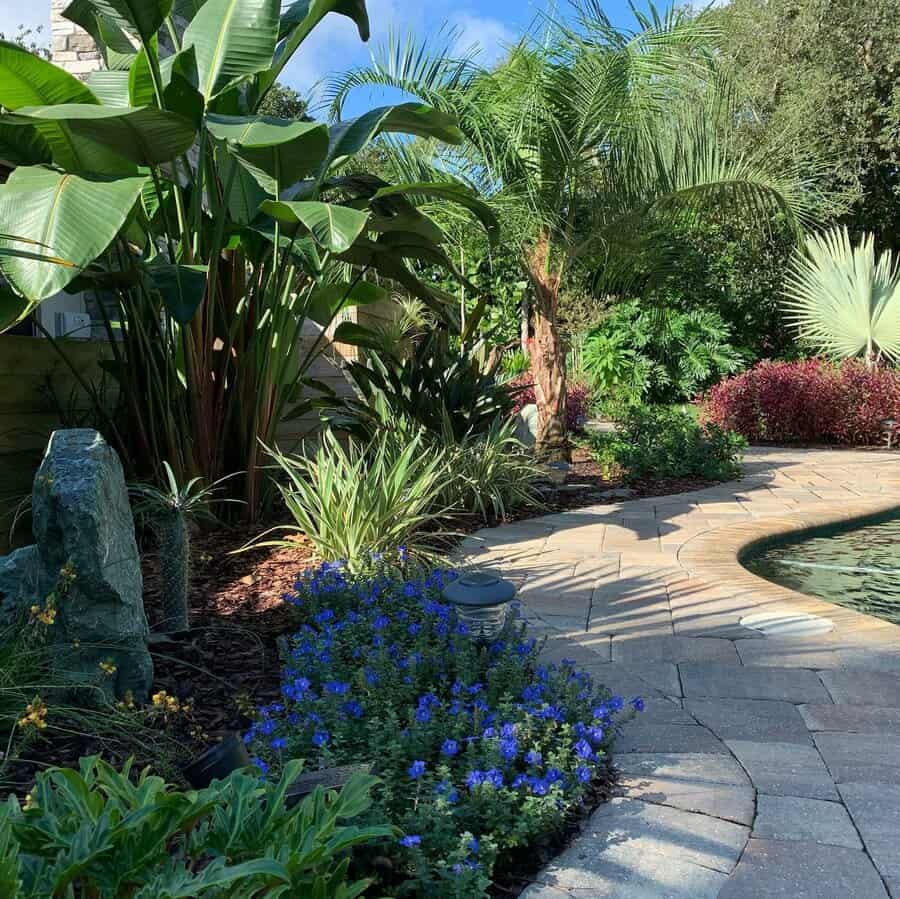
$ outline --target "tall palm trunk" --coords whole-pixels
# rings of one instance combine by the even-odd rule
[[[543,233],[526,255],[526,263],[534,291],[533,315],[534,329],[534,342],[531,362],[535,381],[535,394],[538,416],[538,431],[536,439],[536,452],[539,458],[551,461],[565,460],[569,455],[566,437],[566,380],[565,361],[557,326],[557,312],[559,293],[559,276],[551,270],[549,257],[550,241],[548,235]]]

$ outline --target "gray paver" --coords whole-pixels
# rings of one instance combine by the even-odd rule
[[[878,874],[868,857],[859,850],[807,842],[751,839],[735,871],[719,894],[719,899],[885,899],[888,895]]]
[[[821,677],[835,703],[853,704],[900,708],[900,676],[871,671],[855,670],[822,671]]]
[[[773,743],[727,740],[727,744],[747,772],[757,790],[768,794],[837,800],[838,794],[827,768],[814,747],[795,743]]]
[[[840,803],[799,797],[759,794],[757,798],[757,811],[753,829],[753,837],[777,840],[804,840],[856,849],[863,848],[856,830],[847,811]]]
[[[782,742],[811,743],[810,737],[804,721],[796,707],[792,703],[769,700],[750,700],[732,699],[724,702],[720,699],[689,699],[685,699],[685,708],[701,723],[722,739]]]
[[[799,706],[799,710],[805,721],[807,728],[811,731],[834,731],[848,733],[864,733],[900,736],[900,708],[884,708],[873,706],[808,704]]]
[[[900,737],[891,737],[879,735],[822,732],[814,735],[814,741],[836,782],[859,782],[900,784]]]
[[[619,784],[628,797],[723,819],[745,825],[752,825],[755,811],[755,792],[752,787],[698,781],[681,778],[661,778],[636,775],[622,775]]]
[[[629,663],[662,662],[711,661],[739,664],[739,659],[733,643],[728,640],[712,638],[697,638],[678,636],[660,636],[624,639],[620,638],[614,639],[612,645],[612,656],[614,660]]]
[[[728,750],[720,740],[707,729],[698,725],[681,725],[655,724],[643,725],[638,720],[625,726],[622,735],[615,743],[615,755],[626,754],[631,752],[650,753],[656,752],[713,753],[727,754]]]
[[[667,753],[632,753],[616,759],[616,766],[625,774],[637,776],[677,779],[697,783],[720,784],[739,786],[750,786],[750,781],[744,770],[736,760],[729,755],[665,752]]]
[[[829,697],[815,673],[804,669],[769,667],[743,667],[712,663],[684,663],[679,665],[685,697],[717,697],[721,698],[778,700],[796,703],[813,702],[827,702]]]
[[[627,798],[617,798],[601,807],[592,817],[584,835],[542,872],[538,879],[558,888],[589,891],[586,895],[616,899],[707,899],[714,899],[725,882],[726,876],[735,866],[749,834],[748,828],[715,818]]]
[[[861,835],[867,851],[878,869],[885,878],[894,879],[900,887],[900,837],[900,786],[884,784],[840,784],[839,789],[842,798]]]

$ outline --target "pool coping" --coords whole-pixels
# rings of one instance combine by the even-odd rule
[[[894,631],[893,639],[900,637],[900,625],[785,587],[755,574],[743,566],[742,560],[753,551],[786,538],[797,539],[820,528],[838,524],[862,523],[900,509],[900,500],[895,496],[890,499],[829,505],[812,510],[747,520],[706,531],[687,540],[679,549],[677,555],[678,562],[691,576],[727,588],[733,588],[748,605],[766,606],[766,611],[800,611],[830,618],[838,629],[840,625]]]

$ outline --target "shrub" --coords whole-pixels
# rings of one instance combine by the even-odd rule
[[[740,435],[711,423],[700,425],[687,410],[667,407],[633,407],[625,413],[616,432],[611,434],[591,434],[586,443],[594,459],[604,467],[607,476],[621,477],[627,480],[697,477],[712,480],[726,480],[739,476],[741,453],[747,442]]]
[[[350,439],[346,449],[331,430],[325,431],[313,457],[285,455],[276,450],[269,451],[287,481],[278,485],[286,507],[296,523],[274,529],[305,535],[321,557],[346,560],[354,566],[372,551],[380,551],[402,544],[427,554],[428,541],[423,537],[423,529],[442,520],[447,512],[440,509],[440,496],[447,486],[447,458],[443,452],[430,451],[422,433],[399,436],[388,429],[380,429],[367,446]],[[257,545],[290,545],[290,541],[266,541]]]
[[[350,822],[368,811],[375,778],[358,774],[337,795],[320,789],[288,809],[284,794],[299,775],[302,763],[288,762],[279,783],[261,783],[254,772],[239,771],[201,791],[180,792],[145,771],[132,783],[130,761],[120,773],[96,757],[81,759],[80,771],[56,768],[41,773],[23,808],[13,796],[0,809],[0,894],[9,899],[43,899],[50,896],[152,899],[171,897],[230,897],[234,899],[280,895],[351,899],[364,893],[369,881],[348,882],[348,849],[392,834],[392,828],[383,825],[362,827]]]
[[[581,433],[584,421],[587,417],[590,401],[590,391],[585,384],[576,380],[571,380],[567,382],[566,393],[566,428],[569,433]],[[512,392],[513,406],[513,413],[519,413],[523,407],[536,403],[533,375],[530,371],[509,381],[507,385]]]
[[[498,418],[486,434],[468,436],[458,443],[445,443],[446,470],[445,475],[445,486],[441,493],[440,506],[479,515],[485,523],[503,518],[516,509],[540,506],[541,496],[536,484],[547,475],[536,463],[514,434],[515,425],[512,421],[501,422]]]
[[[616,305],[605,320],[587,335],[583,345],[582,362],[584,369],[604,398],[635,405],[641,402],[662,403],[690,400],[705,386],[741,367],[744,357],[731,343],[730,328],[718,313],[707,309],[687,311],[646,305],[634,299]]]
[[[595,687],[589,675],[576,671],[571,662],[543,666],[537,657],[541,646],[513,621],[499,639],[484,648],[470,638],[452,608],[441,601],[440,590],[453,573],[437,570],[416,578],[385,566],[363,576],[352,576],[339,564],[326,564],[300,578],[294,598],[302,623],[293,639],[284,671],[283,700],[263,708],[246,738],[264,771],[280,771],[284,759],[302,755],[314,766],[374,762],[383,782],[376,795],[377,813],[407,834],[389,850],[397,876],[405,881],[392,896],[471,897],[483,896],[495,867],[509,864],[511,853],[559,831],[582,800],[602,766],[622,701]]]
[[[900,421],[900,375],[895,370],[882,367],[867,368],[860,362],[851,359],[837,365],[817,359],[798,362],[763,362],[741,375],[724,381],[712,388],[703,399],[701,415],[704,421],[737,431],[752,442],[793,443],[833,443],[849,445],[872,445],[883,441],[880,420],[891,418]]]

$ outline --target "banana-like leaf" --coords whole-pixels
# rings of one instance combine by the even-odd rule
[[[79,150],[80,170],[96,171],[103,170],[92,164],[94,153],[101,154],[105,148],[114,147],[117,154],[139,165],[148,166],[170,161],[186,151],[194,143],[195,129],[189,121],[173,113],[153,108],[107,107],[85,104],[64,104],[56,106],[24,107],[6,117],[8,123],[34,125],[40,132],[47,123],[54,127],[60,127],[69,138],[72,146]],[[62,167],[67,167],[54,155],[54,161]]]
[[[320,170],[320,177],[324,177],[333,165],[359,152],[381,133],[399,133],[423,137],[433,137],[446,143],[459,144],[463,142],[463,135],[453,117],[433,107],[418,103],[406,103],[373,109],[357,118],[334,125],[330,130],[330,144],[327,157]]]
[[[278,30],[278,44],[274,57],[274,63],[270,70],[261,72],[259,79],[259,86],[261,94],[265,93],[276,80],[281,71],[305,39],[326,15],[333,12],[349,17],[357,26],[361,40],[368,41],[370,36],[370,25],[365,0],[295,0],[282,9]]]
[[[315,171],[327,153],[329,142],[327,127],[322,124],[261,116],[237,117],[208,114],[206,120],[207,130],[218,140],[228,144],[230,149],[251,167],[267,174],[280,189]]]
[[[333,341],[342,343],[367,349],[380,350],[384,348],[384,342],[382,337],[372,330],[351,322],[341,322],[334,331]]]
[[[371,282],[360,280],[356,282],[341,282],[325,285],[314,290],[308,301],[307,316],[324,327],[328,326],[343,309],[372,304],[389,299],[390,293],[384,288]]]
[[[112,18],[99,12],[91,0],[75,0],[62,12],[63,17],[77,24],[93,37],[103,56],[108,70],[123,71],[129,68],[136,54],[135,46],[119,22]]]
[[[368,213],[337,205],[314,201],[291,202],[266,200],[261,207],[261,211],[277,220],[290,228],[299,226],[308,231],[320,246],[334,253],[343,253],[350,249],[363,231],[368,221]]]
[[[142,48],[129,69],[127,94],[128,100],[125,104],[135,107],[159,105],[155,93],[146,49]],[[161,85],[165,96],[174,77],[179,74],[189,81],[196,78],[196,67],[193,48],[189,48],[160,60],[159,64]],[[151,41],[151,48],[155,42]]]
[[[485,229],[492,244],[496,245],[500,235],[499,223],[494,210],[471,189],[456,182],[436,183],[420,182],[387,186],[380,189],[373,196],[373,201],[400,194],[413,198],[447,200],[468,210],[477,217]]]
[[[60,291],[107,248],[127,219],[139,196],[147,177],[106,178],[97,176],[68,174],[40,166],[17,168],[0,189],[0,232],[19,234],[47,248],[46,252],[69,262],[70,266],[12,256],[0,256],[0,269],[16,292],[34,302],[40,301]],[[6,238],[0,240],[0,251],[21,249],[21,244]]]
[[[184,325],[191,321],[203,300],[206,291],[207,275],[207,268],[203,266],[171,265],[158,265],[147,269],[154,284],[161,295],[166,306],[173,318],[180,324]]]
[[[233,79],[265,70],[271,66],[277,38],[280,5],[278,0],[207,0],[187,27],[183,36],[183,48],[195,48],[200,92],[207,101],[226,88]]]
[[[51,151],[46,141],[33,127],[13,126],[5,126],[0,118],[0,164],[10,168],[20,166],[48,164],[52,161]]]
[[[172,0],[84,0],[84,6],[97,17],[102,17],[113,22],[125,31],[136,36],[143,42],[147,42],[158,32],[172,8]]]
[[[224,188],[227,192],[226,200],[230,214],[234,221],[241,225],[249,225],[258,217],[262,203],[268,199],[272,199],[276,196],[275,183],[266,173],[251,166],[235,154],[222,150],[217,156],[219,170]]]
[[[128,71],[108,70],[96,70],[87,76],[86,83],[103,105],[109,107],[127,107],[131,105],[129,99],[129,75]],[[133,105],[148,105],[139,103]]]
[[[900,264],[896,264],[889,250],[876,259],[873,234],[865,234],[858,246],[852,246],[847,228],[833,230],[808,236],[804,253],[796,255],[787,276],[785,290],[785,306],[789,317],[805,342],[835,357],[848,358],[863,354],[870,360],[880,351],[895,362],[900,361]]]

